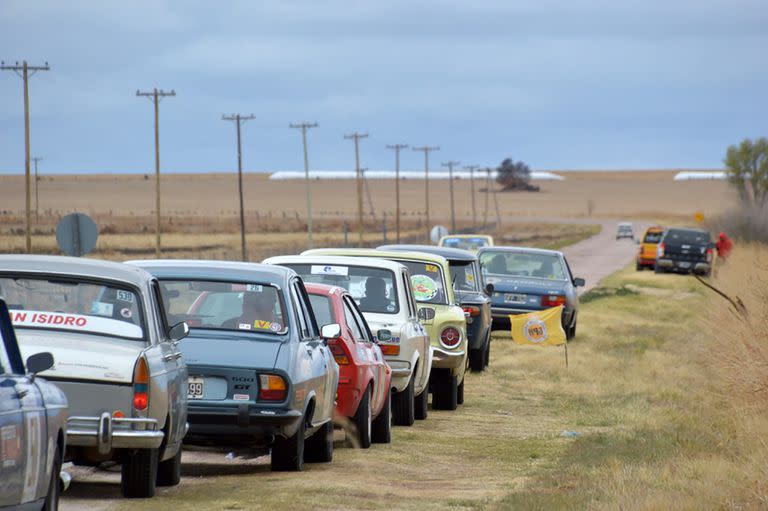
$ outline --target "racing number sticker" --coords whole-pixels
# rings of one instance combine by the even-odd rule
[[[537,317],[533,317],[524,324],[523,332],[527,340],[537,344],[546,341],[548,337],[547,327],[543,321]]]
[[[133,303],[134,299],[133,297],[133,293],[121,290],[117,290],[116,296],[118,300],[130,303]]]
[[[437,295],[438,289],[436,282],[428,276],[424,275],[411,275],[411,281],[415,298],[419,301],[429,301]]]

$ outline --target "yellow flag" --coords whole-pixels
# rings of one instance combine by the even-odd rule
[[[515,343],[520,344],[527,344],[543,346],[546,345],[561,345],[566,343],[566,336],[562,326],[562,314],[563,306],[559,306],[540,311],[524,314],[514,315],[510,315],[511,329],[511,335]]]

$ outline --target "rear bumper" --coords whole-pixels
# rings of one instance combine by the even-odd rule
[[[303,415],[302,411],[284,408],[267,408],[249,402],[236,405],[228,404],[190,403],[188,413],[189,431],[183,442],[190,444],[210,444],[229,445],[243,443],[269,443],[276,436],[292,436],[295,432]]]
[[[704,261],[681,261],[670,259],[659,259],[655,262],[657,267],[670,270],[679,271],[708,272],[711,268],[711,263]]]
[[[107,454],[113,449],[154,449],[160,447],[164,438],[164,432],[159,430],[157,420],[150,418],[113,418],[107,411],[98,417],[89,417],[77,416],[69,417],[67,423],[67,442],[68,446],[91,447],[97,447],[100,454]]]
[[[637,263],[642,266],[655,266],[656,262],[656,258],[646,258],[641,257],[637,258]]]
[[[456,369],[464,365],[466,358],[466,351],[461,349],[453,350],[447,350],[441,347],[433,347],[432,368]]]
[[[402,392],[407,386],[410,381],[413,370],[410,362],[392,358],[385,357],[385,359],[391,368],[391,386],[398,392]]]

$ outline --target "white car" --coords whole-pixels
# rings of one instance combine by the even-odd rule
[[[267,259],[264,263],[290,267],[307,282],[336,285],[348,290],[357,303],[387,362],[392,369],[392,385],[395,392],[392,403],[395,425],[410,425],[417,419],[426,419],[430,368],[432,364],[432,354],[428,334],[419,321],[408,269],[400,263],[380,259],[353,257],[319,256],[280,256]]]

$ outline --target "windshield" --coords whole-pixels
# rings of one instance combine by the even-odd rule
[[[316,319],[317,325],[320,327],[335,323],[333,318],[332,303],[329,296],[325,294],[313,294],[308,292],[309,299]]]
[[[488,245],[488,239],[484,237],[447,237],[442,239],[442,246],[475,251]]]
[[[10,339],[6,339],[3,330],[3,328],[0,328],[0,375],[13,372],[11,368],[10,359],[8,355],[6,345],[6,341],[10,343]],[[4,325],[0,324],[0,327]]]
[[[671,229],[669,230],[665,239],[665,243],[690,244],[701,244],[708,243],[710,240],[709,233],[700,231]]]
[[[280,334],[287,332],[286,319],[280,294],[277,288],[269,284],[214,281],[161,280],[160,284],[165,310],[171,325],[185,320],[191,329],[200,328],[236,331],[249,331],[257,333]]]
[[[480,255],[480,263],[487,282],[491,283],[502,280],[508,276],[520,276],[533,277],[554,280],[567,280],[565,271],[559,257],[555,255],[524,252],[515,252],[487,251]]]
[[[423,303],[440,304],[447,304],[447,298],[443,282],[444,282],[442,268],[438,265],[424,262],[403,260],[398,260],[408,268],[411,274],[411,280],[414,296],[417,302]]]
[[[659,243],[663,233],[661,232],[650,232],[645,235],[643,242],[646,243],[655,243],[655,244]]]
[[[72,279],[22,278],[0,277],[0,292],[5,298],[13,324],[18,329],[29,328],[68,331],[90,334],[104,335],[139,340],[144,339],[144,325],[139,298],[133,290],[105,283],[84,282]]]
[[[399,312],[398,294],[395,285],[396,280],[393,272],[388,269],[359,266],[312,264],[291,264],[282,265],[294,269],[305,282],[339,286],[347,290],[356,302],[362,312],[386,314],[395,314]]]
[[[471,291],[479,291],[478,283],[473,262],[471,261],[450,261],[450,269],[453,279],[454,290],[461,292]]]

